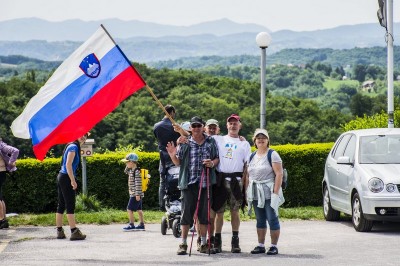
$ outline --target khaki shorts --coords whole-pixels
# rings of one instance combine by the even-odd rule
[[[224,185],[228,193],[228,198],[226,204],[217,211],[215,212],[218,213],[222,213],[225,211],[226,207],[226,205],[230,205],[229,206],[230,211],[237,211],[241,208],[243,201],[244,200],[236,200],[231,190],[230,184],[230,180],[226,180],[226,178],[224,181]],[[243,183],[241,178],[240,180],[238,180],[241,192],[242,190],[243,192]]]

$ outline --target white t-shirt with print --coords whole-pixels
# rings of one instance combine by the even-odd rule
[[[251,153],[251,149],[250,145],[248,141],[242,141],[238,138],[234,138],[227,135],[223,136],[215,135],[211,136],[216,140],[218,146],[219,154],[219,163],[216,169],[220,172],[229,173],[238,172],[242,172],[244,165],[249,159]]]

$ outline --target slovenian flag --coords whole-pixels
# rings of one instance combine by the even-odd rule
[[[11,125],[11,129],[15,137],[32,139],[34,153],[37,159],[43,160],[47,152],[53,145],[67,143],[75,140],[82,136],[91,129],[108,114],[112,111],[126,98],[146,85],[144,81],[102,25],[99,29],[69,57],[62,63],[46,83],[28,103],[21,115],[16,118]]]

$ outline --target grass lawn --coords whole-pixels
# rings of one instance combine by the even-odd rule
[[[124,224],[128,222],[127,213],[125,211],[110,209],[107,209],[96,212],[80,212],[76,213],[76,219],[78,224],[97,224],[101,225],[104,224],[119,223]],[[28,225],[35,226],[55,226],[55,213],[49,213],[47,214],[21,214],[14,216],[8,218],[10,225],[15,226],[24,226]],[[289,219],[312,220],[324,220],[322,207],[299,207],[297,208],[280,208],[280,220]],[[150,211],[144,210],[145,223],[160,223],[164,212],[149,210]],[[246,211],[244,215],[241,211],[241,221],[246,221],[254,219],[254,211],[252,217],[249,217]],[[230,218],[229,211],[225,211],[225,218],[228,222]],[[67,224],[66,216],[64,214],[64,224]],[[137,213],[135,217],[137,218]]]
[[[324,83],[323,82],[323,86],[329,90],[334,90],[338,89],[338,87],[342,84],[350,85],[355,86],[360,86],[360,82],[356,80],[340,80],[326,79]]]

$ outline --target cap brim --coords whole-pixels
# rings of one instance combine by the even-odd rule
[[[125,159],[120,160],[123,162],[129,162],[129,160]]]

